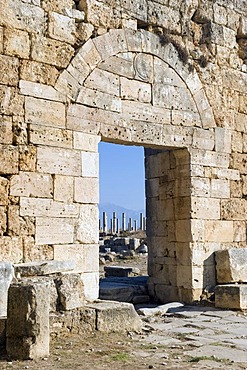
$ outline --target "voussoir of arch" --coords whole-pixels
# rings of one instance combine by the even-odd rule
[[[144,30],[117,29],[119,30],[111,30],[105,34],[89,40],[79,49],[69,65],[61,74],[56,82],[55,89],[64,95],[69,102],[77,104],[81,104],[78,100],[78,96],[86,80],[91,74],[101,63],[106,61],[110,58],[122,53],[138,53],[151,55],[158,58],[172,68],[187,88],[195,104],[199,116],[200,122],[198,126],[204,129],[212,128],[216,126],[213,113],[196,70],[191,70],[188,64],[183,63],[180,59],[177,51],[174,46],[170,43],[165,46],[161,45],[159,36]]]

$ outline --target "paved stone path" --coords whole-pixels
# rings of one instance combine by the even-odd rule
[[[185,366],[185,368],[209,368],[216,369],[220,368],[243,369],[247,369],[247,314],[228,310],[219,310],[212,307],[186,306],[182,306],[178,304],[178,307],[166,308],[170,305],[163,305],[154,309],[150,307],[143,310],[143,319],[146,323],[147,335],[143,336],[141,342],[141,346],[145,347],[145,344],[153,345],[154,350],[153,355],[154,368],[161,368],[160,365],[166,366],[170,356],[168,348],[176,350],[178,353],[176,357],[173,350],[173,359],[177,360],[174,366],[168,368],[180,368],[179,364],[186,359],[190,363],[189,367]],[[144,351],[140,350],[139,354],[144,357]],[[137,351],[134,355],[139,355]],[[166,352],[163,348],[167,348]]]

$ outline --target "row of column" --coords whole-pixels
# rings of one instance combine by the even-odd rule
[[[110,232],[112,234],[117,234],[121,231],[135,231],[140,230],[145,231],[146,229],[146,217],[142,215],[144,214],[140,212],[139,219],[139,226],[138,224],[138,220],[132,220],[132,218],[128,218],[128,224],[126,221],[126,214],[122,212],[121,223],[121,228],[120,226],[120,222],[119,218],[117,218],[116,212],[113,212],[112,218],[110,220],[110,229],[108,226],[108,220],[106,212],[103,212],[103,221],[101,225],[101,221],[99,218],[99,231],[102,232],[106,233]]]

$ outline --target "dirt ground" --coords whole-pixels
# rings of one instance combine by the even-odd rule
[[[36,361],[11,361],[6,357],[2,355],[0,359],[0,369],[3,370],[11,369],[16,370],[26,369],[35,370],[100,370],[104,369],[111,370],[120,370],[129,369],[133,370],[156,369],[218,369],[247,370],[247,361],[239,362],[239,360],[233,361],[223,357],[217,357],[217,352],[222,343],[214,343],[215,347],[216,355],[204,356],[188,355],[188,352],[192,352],[200,347],[192,341],[189,341],[185,334],[176,330],[176,328],[181,329],[180,321],[183,322],[182,329],[189,327],[194,331],[191,321],[187,324],[184,318],[180,318],[165,316],[160,316],[147,320],[143,321],[144,329],[141,333],[128,333],[122,334],[116,333],[106,334],[98,332],[91,332],[84,336],[74,335],[69,335],[52,341],[50,348],[50,357]],[[117,264],[125,266],[138,267],[143,275],[147,273],[147,258],[143,256],[139,256],[130,260],[122,260],[111,262],[110,265],[115,265]],[[207,317],[200,320],[200,324],[212,325],[215,321],[215,317],[212,321]],[[167,329],[156,333],[155,325],[160,325]],[[159,341],[161,337],[159,333],[163,336],[164,340],[160,342],[156,340],[152,342],[152,338],[157,334]],[[104,266],[100,266],[102,276]],[[204,335],[200,329],[201,339]],[[170,326],[173,331],[168,331]],[[241,316],[240,321],[245,319]],[[229,347],[225,347],[227,352]]]

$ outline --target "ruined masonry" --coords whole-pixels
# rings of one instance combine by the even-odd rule
[[[50,260],[74,261],[73,274],[81,274],[86,299],[92,301],[98,297],[98,144],[100,140],[127,145],[140,145],[145,147],[147,215],[147,230],[149,250],[149,294],[163,302],[175,300],[189,303],[200,300],[201,294],[216,285],[214,251],[246,247],[247,181],[247,4],[246,0],[190,0],[186,1],[178,0],[97,0],[0,0],[0,249],[0,261],[15,263]]]

